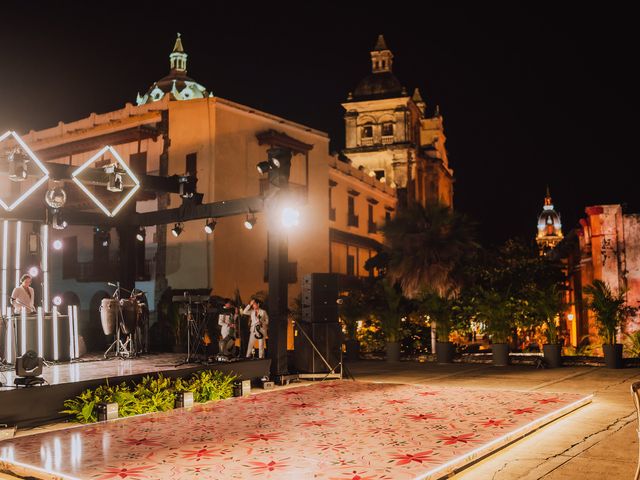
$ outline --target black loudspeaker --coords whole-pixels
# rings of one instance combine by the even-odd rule
[[[294,339],[294,349],[295,366],[299,373],[328,373],[329,369],[327,366],[316,352],[304,333],[309,337],[322,356],[323,356],[332,368],[336,366],[340,361],[340,351],[342,344],[342,333],[340,324],[323,322],[319,323],[310,323],[300,322],[296,325],[298,330]]]
[[[338,274],[316,273],[304,275],[302,283],[302,321],[310,323],[321,322],[338,322],[338,306],[336,302],[338,298]]]

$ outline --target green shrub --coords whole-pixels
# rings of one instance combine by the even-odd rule
[[[124,383],[114,386],[107,384],[83,391],[80,395],[64,402],[65,409],[61,413],[73,415],[76,421],[82,423],[89,423],[97,421],[96,405],[100,403],[117,403],[120,418],[140,414],[171,410],[174,406],[176,393],[189,391],[194,393],[194,401],[202,403],[213,400],[218,400],[231,397],[233,393],[233,383],[237,377],[217,371],[203,370],[192,374],[188,379],[181,378],[173,379],[165,377],[161,374],[154,376],[145,376],[137,383],[128,384]]]

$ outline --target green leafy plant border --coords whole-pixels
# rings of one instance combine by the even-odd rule
[[[123,417],[154,412],[168,411],[174,408],[176,396],[183,392],[193,392],[194,401],[200,403],[228,398],[233,396],[233,386],[236,379],[235,375],[212,370],[203,370],[193,373],[189,378],[176,378],[164,377],[161,372],[156,376],[147,375],[137,382],[122,383],[115,385],[105,384],[92,389],[87,389],[74,398],[63,401],[65,409],[61,413],[74,416],[75,421],[81,423],[91,423],[97,421],[97,411],[96,406],[100,403],[118,403],[119,417]]]

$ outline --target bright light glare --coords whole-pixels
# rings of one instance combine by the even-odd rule
[[[285,207],[282,212],[282,223],[284,227],[289,228],[299,225],[300,221],[300,213],[297,209],[289,207]]]
[[[61,250],[63,246],[63,242],[60,240],[55,240],[52,245],[55,250]]]
[[[52,302],[54,305],[59,306],[62,304],[62,297],[58,295],[57,295],[53,298]]]
[[[39,270],[38,267],[34,266],[33,266],[29,268],[28,272],[29,274],[32,278],[37,276],[39,274]]]

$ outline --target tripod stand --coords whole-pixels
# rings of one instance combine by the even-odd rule
[[[177,364],[177,366],[190,363],[198,363],[199,361],[192,358],[199,354],[202,354],[201,350],[202,346],[202,323],[199,318],[201,314],[206,314],[206,312],[200,312],[199,306],[201,302],[194,302],[197,306],[195,315],[194,317],[192,306],[191,296],[187,296],[185,291],[185,295],[188,299],[186,306],[185,318],[187,323],[187,354],[185,360]]]
[[[315,352],[326,366],[329,372],[325,373],[308,373],[299,374],[297,378],[304,379],[318,379],[322,380],[331,379],[343,379],[345,376],[353,381],[355,379],[343,361],[342,348],[340,348],[339,362],[333,368],[319,350],[311,338],[301,326],[297,320],[293,319],[295,325],[299,332],[301,332]]]
[[[116,289],[112,297],[116,302],[116,338],[105,352],[103,357],[106,359],[109,353],[113,350],[116,357],[125,358],[130,358],[133,350],[132,339],[131,335],[125,335],[127,339],[123,342],[120,335],[125,333],[123,328],[124,322],[124,317],[120,301],[120,292],[121,288],[119,282],[115,283]],[[109,285],[114,286],[113,284],[109,283]]]

